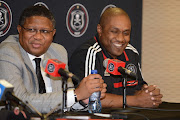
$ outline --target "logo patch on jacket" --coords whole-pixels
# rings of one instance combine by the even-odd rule
[[[135,65],[131,63],[127,65],[126,68],[131,71],[135,73],[136,75],[137,73],[137,69]]]

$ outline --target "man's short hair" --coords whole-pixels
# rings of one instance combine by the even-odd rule
[[[36,6],[31,6],[25,9],[24,10],[21,15],[19,21],[19,25],[23,26],[26,19],[26,18],[34,16],[40,16],[48,18],[52,23],[54,28],[55,28],[55,23],[56,23],[53,15],[50,10],[45,7],[46,6],[34,5]]]
[[[105,26],[106,24],[107,19],[113,16],[120,15],[124,15],[128,17],[130,19],[127,13],[122,9],[117,7],[112,7],[114,8],[107,8],[103,13],[100,18],[99,23],[103,28],[104,24]]]

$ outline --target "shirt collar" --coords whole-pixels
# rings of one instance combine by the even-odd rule
[[[38,57],[35,56],[31,54],[27,53],[31,61],[32,61],[36,58],[40,58],[43,59],[44,58],[44,54]]]

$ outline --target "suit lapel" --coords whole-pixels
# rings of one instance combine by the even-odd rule
[[[31,82],[36,86],[28,86],[34,88],[35,88],[36,93],[39,93],[39,86],[37,77],[35,71],[28,55],[26,51],[22,48],[20,44],[19,44],[21,55],[22,53],[22,57],[26,66],[26,67],[31,74],[33,74],[33,77]],[[61,82],[62,82],[60,77],[55,77],[49,76],[50,80],[51,80],[52,90],[53,91],[57,91],[61,90],[61,87],[58,86],[61,86]],[[56,57],[53,52],[54,51],[52,51],[48,49],[48,50],[44,55],[43,61],[44,60],[53,59],[57,58]],[[31,76],[28,77],[31,78]]]
[[[38,80],[34,69],[29,57],[26,51],[22,48],[20,44],[19,45],[22,56],[23,59],[26,67],[28,71],[32,74],[33,74],[32,77],[32,83],[36,86],[28,86],[31,87],[35,88],[36,93],[40,91],[38,91],[39,87]],[[28,77],[31,78],[31,76]]]

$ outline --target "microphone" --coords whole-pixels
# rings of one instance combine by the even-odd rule
[[[59,77],[62,75],[60,74],[59,73],[59,69],[65,69],[66,64],[56,59],[51,59],[47,60],[43,60],[42,64],[43,63],[42,65],[44,69],[45,67],[45,72],[54,77]]]
[[[10,96],[10,95],[13,91],[14,88],[13,85],[6,81],[7,80],[1,79],[0,82],[0,101],[5,101],[6,99],[6,97]]]
[[[80,81],[78,77],[72,73],[68,71],[64,70],[66,65],[66,64],[57,59],[51,59],[47,60],[43,60],[43,67],[45,68],[45,72],[54,77],[58,77],[62,76],[66,78],[70,78],[68,77],[73,78],[71,79],[79,83],[79,81]]]
[[[117,59],[110,59],[108,58],[103,61],[103,65],[106,69],[107,72],[114,75],[121,75],[121,74],[130,76],[131,77],[136,79],[136,74],[133,72],[125,68],[125,62],[121,61]]]
[[[0,79],[0,101],[2,101],[11,100],[20,105],[24,108],[25,108],[26,111],[30,113],[33,113],[32,109],[33,110],[37,113],[38,113],[39,116],[43,116],[42,115],[36,108],[26,101],[26,103],[25,103],[19,99],[19,98],[12,94],[14,88],[12,84],[11,84],[5,80],[4,79]],[[28,104],[30,107],[30,108],[27,106]]]
[[[26,106],[21,100],[14,95],[12,93],[14,88],[13,85],[6,81],[7,80],[2,79],[1,81],[0,79],[0,101],[11,100],[17,103],[18,104],[23,106],[24,108]]]
[[[33,112],[29,109],[31,108],[28,108],[26,104],[17,97],[16,96],[12,94],[14,88],[13,85],[6,81],[7,80],[1,79],[0,82],[0,101],[4,101],[9,100],[13,101],[18,104],[22,106],[22,107],[27,109],[27,111]]]

